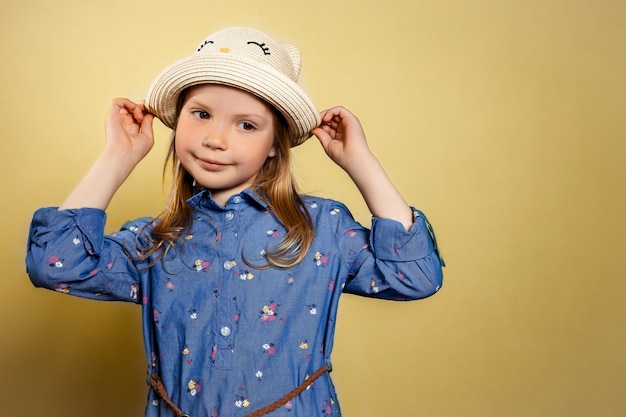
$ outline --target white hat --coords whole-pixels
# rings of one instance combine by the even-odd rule
[[[311,130],[320,124],[320,114],[310,99],[297,83],[300,70],[300,53],[294,45],[278,42],[258,30],[240,27],[232,27],[217,32],[206,38],[192,55],[177,61],[165,69],[154,81],[147,94],[146,107],[168,127],[173,128],[177,119],[176,109],[179,96],[182,91],[191,86],[210,83],[235,87],[253,94],[276,108],[287,120],[292,147],[304,143],[311,135]]]

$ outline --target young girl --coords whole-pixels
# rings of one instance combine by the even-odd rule
[[[28,272],[34,285],[86,298],[135,302],[143,306],[144,337],[151,387],[145,416],[189,415],[199,417],[262,415],[301,417],[341,415],[329,373],[338,300],[343,292],[391,300],[414,300],[434,294],[442,284],[441,262],[431,228],[423,214],[407,205],[368,148],[359,120],[345,108],[335,107],[319,113],[297,82],[301,62],[297,49],[249,28],[229,28],[209,36],[192,55],[176,62],[159,75],[148,92],[146,103],[114,99],[106,118],[106,146],[88,173],[59,208],[38,209],[32,222],[27,261]],[[173,170],[172,188],[164,211],[157,219],[144,218],[127,223],[117,234],[104,236],[105,209],[118,188],[153,145],[152,117],[156,116],[174,131],[168,156]],[[374,216],[371,231],[358,224],[340,202],[298,194],[290,169],[290,149],[314,134],[330,158],[350,175]]]

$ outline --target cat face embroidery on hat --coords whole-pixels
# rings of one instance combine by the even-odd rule
[[[229,28],[215,33],[203,41],[197,49],[196,54],[206,53],[209,54],[215,53],[216,54],[222,53],[236,55],[241,58],[256,59],[266,64],[271,65],[287,75],[295,82],[298,80],[300,69],[300,55],[298,50],[293,45],[286,43],[279,43],[263,33],[252,29],[244,28]]]
[[[287,122],[290,135],[291,146],[296,146],[307,140],[312,129],[320,124],[320,115],[312,101],[297,83],[301,67],[300,51],[291,44],[278,42],[267,35],[255,29],[239,27],[231,27],[217,32],[207,37],[195,49],[192,55],[177,61],[168,67],[155,79],[148,92],[146,99],[146,107],[169,127],[174,128],[177,116],[176,112],[178,98],[183,91],[190,87],[203,84],[218,84],[237,88],[248,92],[265,101],[282,113]]]

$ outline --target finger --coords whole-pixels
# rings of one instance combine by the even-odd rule
[[[154,117],[152,114],[146,113],[143,117],[143,119],[141,123],[140,130],[143,133],[149,134],[150,138],[152,135],[152,124]]]
[[[319,141],[325,149],[326,149],[332,138],[322,127],[317,127],[312,130],[311,133],[316,136]]]

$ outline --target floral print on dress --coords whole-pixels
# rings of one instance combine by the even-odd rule
[[[274,355],[276,352],[276,347],[275,343],[265,343],[267,344],[263,344],[262,349],[263,347],[263,353],[270,355]]]
[[[52,256],[45,262],[48,266],[52,267],[61,268],[63,267],[63,259],[55,255],[53,256]]]
[[[235,275],[239,277],[240,280],[244,281],[248,280],[248,281],[253,279],[254,278],[254,274],[249,270],[241,270],[235,273]]]
[[[173,292],[175,286],[173,281],[168,277],[167,277],[165,281],[163,283],[169,292]]]
[[[235,407],[240,408],[246,408],[250,406],[251,404],[248,398],[248,396],[245,392],[243,385],[238,386],[238,391],[233,402]]]
[[[291,401],[287,401],[284,405],[284,407],[287,411],[291,412],[292,411],[293,403]]]
[[[324,267],[329,264],[328,263],[329,261],[328,257],[329,253],[323,254],[319,251],[315,253],[314,257],[314,261],[317,267]]]
[[[137,300],[138,296],[138,293],[139,285],[135,284],[131,284],[130,289],[130,296],[133,300]]]
[[[333,398],[330,398],[329,400],[325,402],[322,406],[322,413],[325,415],[331,415],[333,412],[333,407],[335,402]]]
[[[262,324],[274,321],[278,318],[278,310],[279,304],[273,301],[268,304],[269,305],[264,305],[260,312],[261,324]]]
[[[188,381],[187,389],[188,393],[192,396],[196,396],[202,392],[202,388],[201,381],[196,381],[192,379]]]
[[[194,263],[194,269],[199,272],[201,271],[205,271],[206,272],[209,268],[211,264],[212,260],[207,260],[197,259]]]
[[[69,294],[70,290],[69,286],[66,284],[58,284],[54,286],[53,285],[53,290],[64,294]]]

